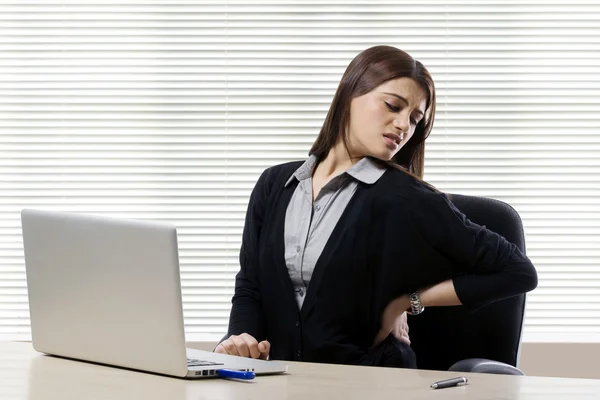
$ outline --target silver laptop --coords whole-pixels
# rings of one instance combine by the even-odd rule
[[[270,374],[286,372],[287,366],[281,362],[257,360],[190,349],[186,349],[183,315],[176,226],[163,223],[57,212],[24,209],[21,216],[33,347],[39,352],[64,357],[185,378],[206,378],[219,375],[218,370],[252,371],[257,374]]]

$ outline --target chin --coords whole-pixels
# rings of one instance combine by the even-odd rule
[[[390,150],[386,148],[378,151],[375,151],[371,152],[367,155],[378,159],[379,159],[383,161],[389,161],[398,153],[394,151],[390,151]]]

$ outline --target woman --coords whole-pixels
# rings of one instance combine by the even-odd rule
[[[435,90],[431,76],[422,64],[395,47],[377,46],[362,52],[350,63],[341,80],[323,126],[307,161],[287,163],[267,169],[259,179],[250,198],[240,254],[241,269],[237,276],[227,339],[215,347],[217,352],[256,358],[351,364],[377,364],[390,345],[399,360],[396,366],[415,367],[414,356],[409,346],[405,312],[420,313],[424,307],[459,305],[475,308],[534,289],[537,284],[537,273],[530,261],[514,246],[498,235],[467,220],[444,195],[423,181],[424,142],[432,128],[435,111]]]

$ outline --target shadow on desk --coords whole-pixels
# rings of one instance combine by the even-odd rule
[[[55,357],[40,355],[32,360],[30,368],[29,385],[29,400],[64,399],[106,399],[110,398],[121,399],[150,399],[157,398],[178,400],[187,398],[186,382],[175,378],[122,369]]]
[[[236,381],[228,382],[230,389],[219,379],[188,380],[90,363],[50,356],[40,355],[31,360],[29,375],[28,400],[76,400],[99,399],[123,400],[128,399],[159,400],[179,400],[207,398],[235,398],[241,386],[248,386],[248,382]]]

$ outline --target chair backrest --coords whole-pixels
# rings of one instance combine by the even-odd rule
[[[418,368],[423,369],[446,370],[457,361],[469,358],[484,358],[506,363],[517,367],[525,308],[525,295],[522,295],[496,302],[481,308],[474,312],[467,311],[462,307],[439,307],[427,309],[423,314],[409,317],[411,345],[416,354]],[[526,249],[522,222],[517,212],[509,205],[497,200],[480,197],[449,194],[450,200],[468,219],[497,233],[516,245],[524,254]]]

